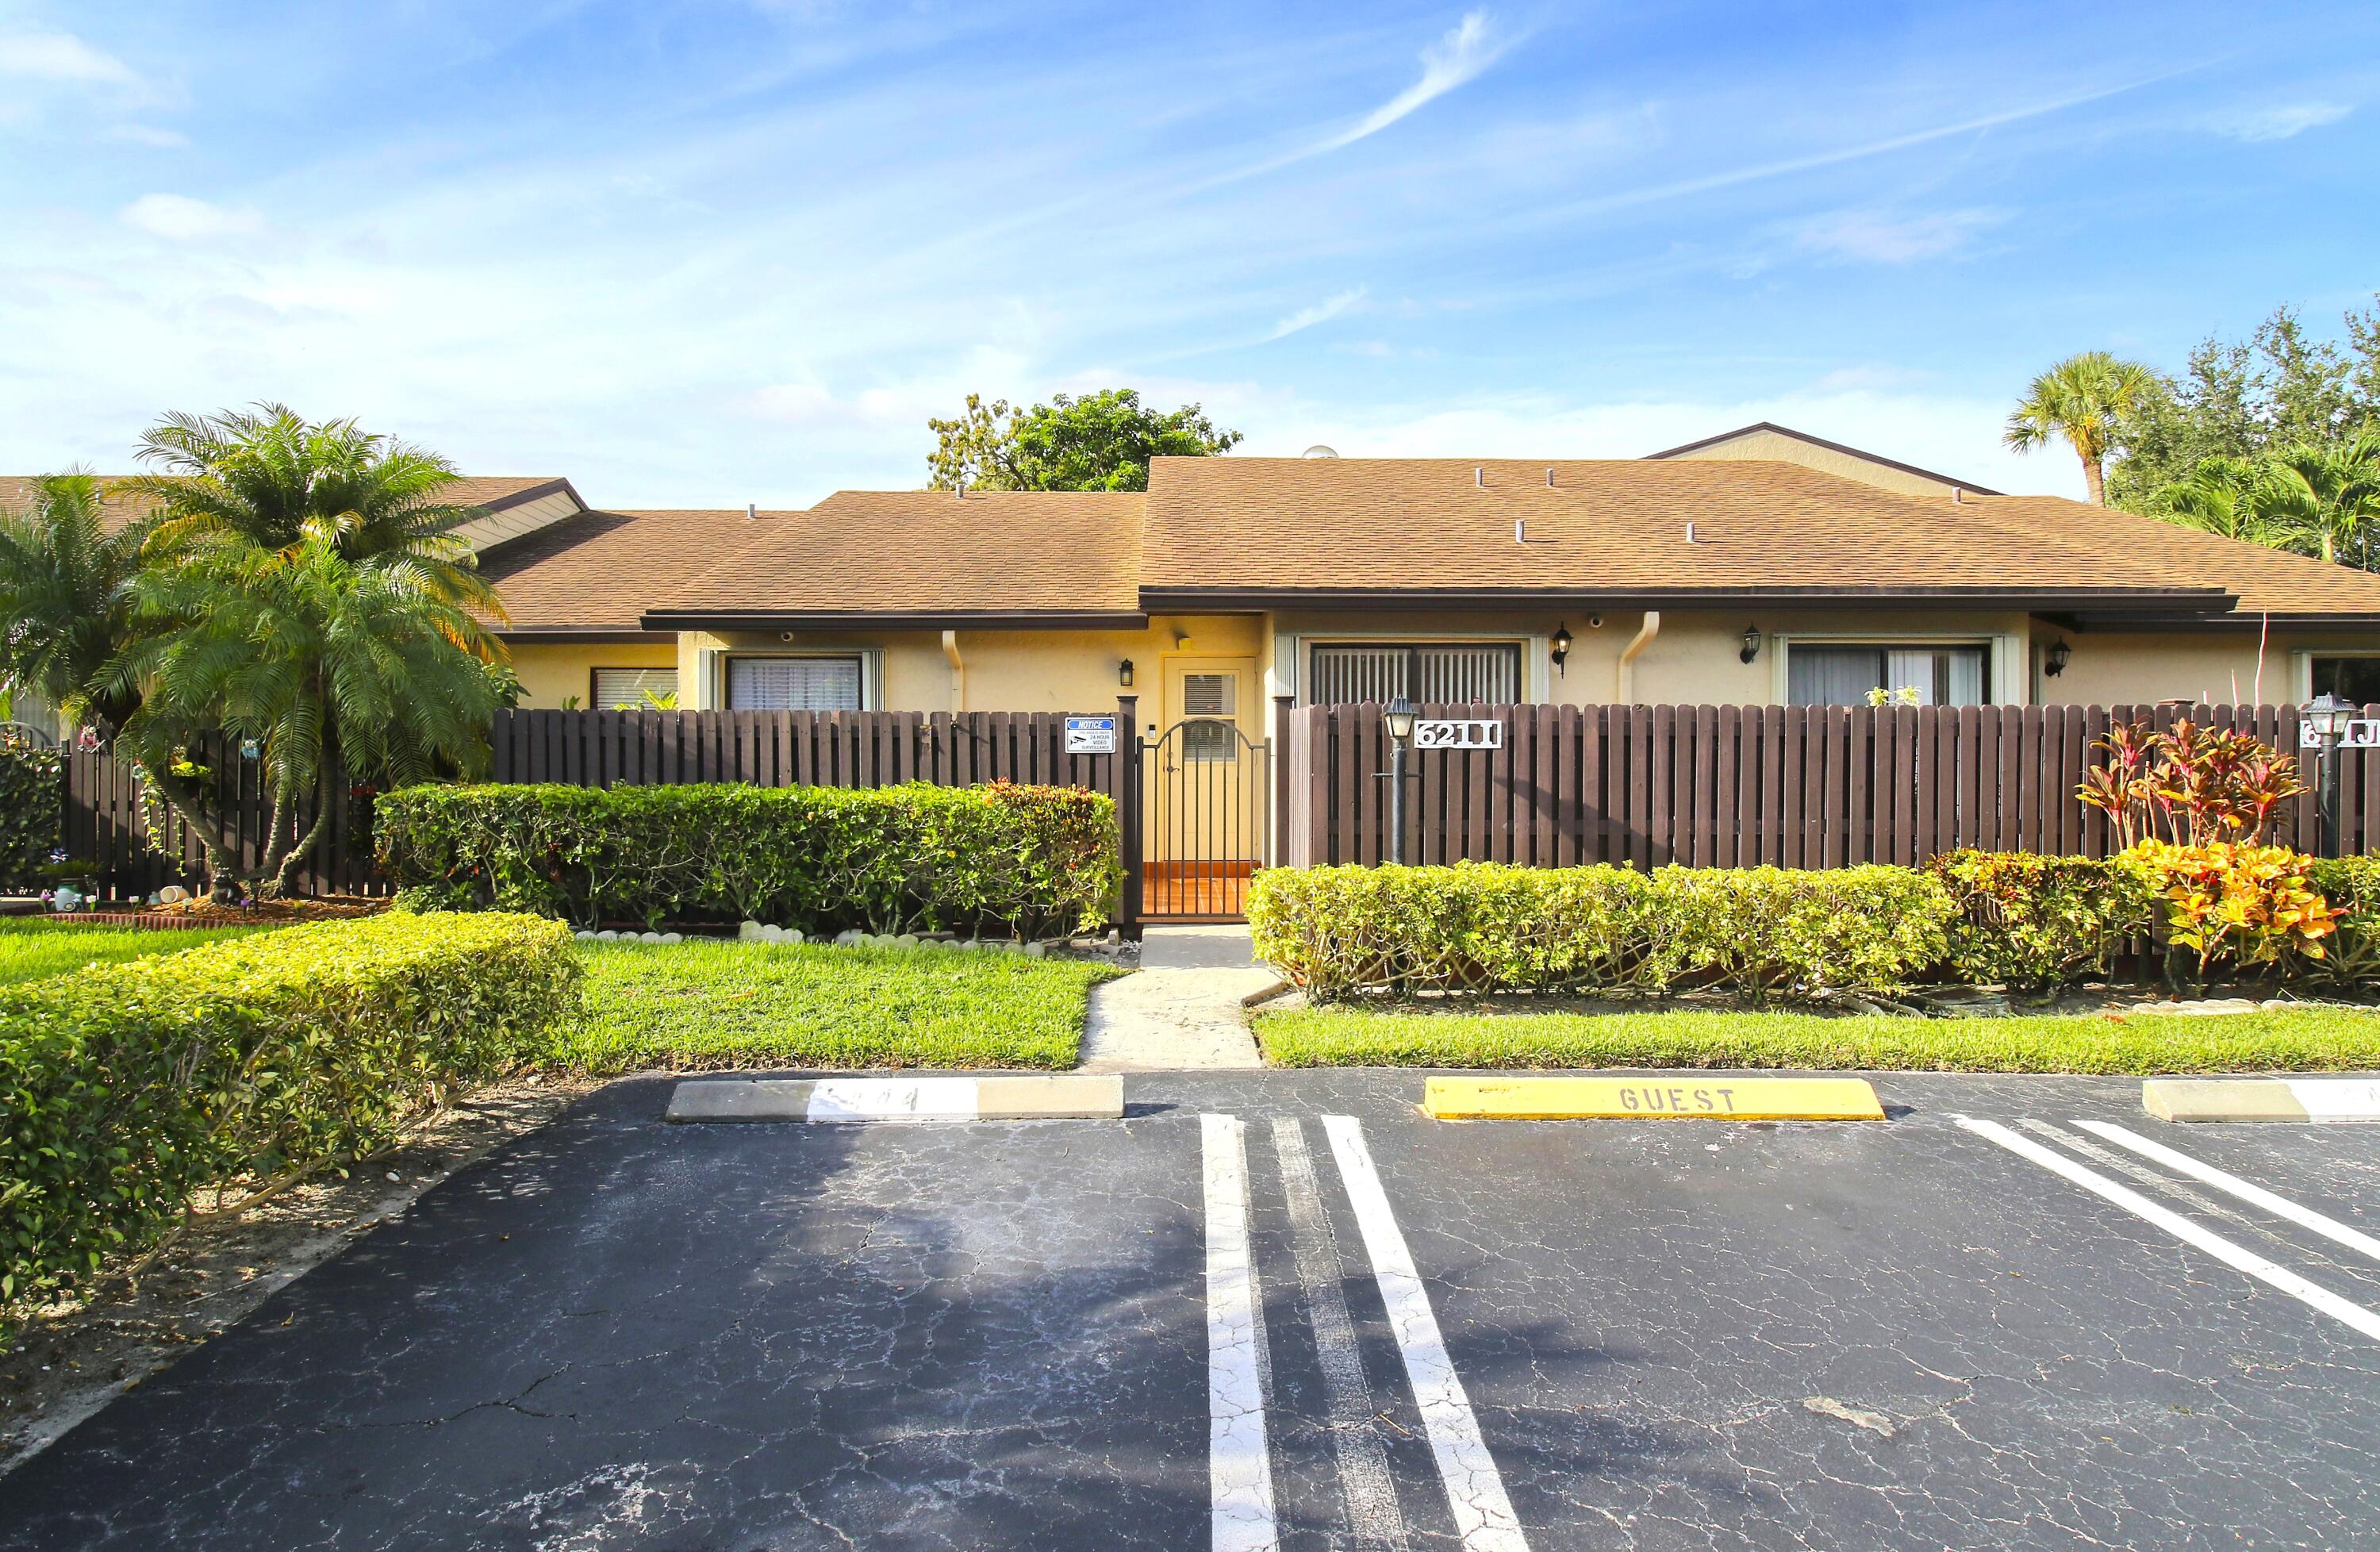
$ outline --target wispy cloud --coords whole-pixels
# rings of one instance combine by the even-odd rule
[[[0,75],[55,81],[131,86],[139,83],[138,76],[127,64],[68,33],[22,33],[0,36]]]
[[[251,209],[225,207],[186,196],[154,193],[139,197],[118,213],[125,224],[158,236],[179,241],[199,241],[249,234],[262,228],[261,217]]]
[[[1367,288],[1361,285],[1330,297],[1321,302],[1300,309],[1279,321],[1261,343],[1271,343],[1338,316],[1363,299]]]
[[[2319,100],[2217,115],[2208,120],[2206,126],[2216,133],[2250,143],[2286,139],[2309,129],[2338,122],[2352,113],[2352,105]]]
[[[1966,247],[1976,234],[2009,219],[2005,212],[1977,208],[1897,218],[1874,211],[1845,211],[1816,217],[1801,224],[1794,233],[1795,245],[1805,250],[1852,261],[1898,264],[1949,256]]]
[[[1399,121],[1427,103],[1474,79],[1493,62],[1503,46],[1493,37],[1487,11],[1466,13],[1459,24],[1421,54],[1422,74],[1418,80],[1346,129],[1318,143],[1305,154],[1322,154],[1361,140]]]

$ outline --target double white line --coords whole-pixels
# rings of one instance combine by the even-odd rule
[[[1250,1247],[1245,1126],[1235,1116],[1203,1115],[1213,1544],[1218,1552],[1274,1552],[1280,1542],[1265,1412],[1268,1372],[1260,1290]],[[1446,1346],[1424,1286],[1355,1118],[1328,1115],[1322,1122],[1363,1239],[1464,1552],[1527,1552],[1526,1541]],[[1338,1282],[1338,1259],[1300,1122],[1287,1118],[1272,1123],[1291,1218],[1299,1276],[1318,1344],[1351,1530],[1362,1543],[1402,1547],[1405,1534],[1383,1452],[1368,1427],[1372,1413],[1353,1328]]]
[[[2323,1288],[2292,1270],[2211,1231],[2131,1188],[1996,1122],[1960,1115],[1958,1125],[2062,1177],[2231,1267],[2278,1290],[2371,1339],[2380,1341],[2380,1315]],[[2380,1243],[2350,1227],[2121,1127],[2083,1120],[2078,1126],[2379,1260]]]

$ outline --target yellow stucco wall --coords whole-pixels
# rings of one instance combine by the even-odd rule
[[[1622,679],[1619,660],[1644,625],[1644,611],[1531,610],[1402,613],[1288,612],[1260,616],[1158,616],[1145,631],[961,631],[956,638],[963,669],[957,684],[938,631],[804,634],[788,642],[774,633],[682,636],[676,651],[684,705],[696,707],[703,652],[858,651],[871,655],[871,704],[900,710],[1101,711],[1115,704],[1119,662],[1132,659],[1144,724],[1177,720],[1168,667],[1246,668],[1240,720],[1253,735],[1265,728],[1269,697],[1291,683],[1292,665],[1273,659],[1293,644],[1302,659],[1312,643],[1401,637],[1521,641],[1525,696],[1558,704],[1644,703],[1770,704],[1784,698],[1783,654],[1789,643],[1868,639],[1973,641],[1991,649],[1988,697],[1998,703],[2107,703],[2180,698],[2248,699],[2257,692],[2257,642],[2253,634],[2073,632],[2018,612],[1889,610],[1662,611],[1659,628]],[[667,661],[669,648],[542,648],[537,670],[521,669],[534,706],[557,705],[562,694],[584,695],[589,668]],[[2275,703],[2301,697],[2301,658],[2305,649],[2376,649],[2380,638],[2331,635],[2273,637],[2265,650],[2262,699]],[[2041,650],[2062,637],[2072,652],[2063,677],[2042,677]],[[1556,673],[1546,657],[1547,641],[1564,624],[1574,639],[1565,670]],[[1748,624],[1762,630],[1762,646],[1753,663],[1741,662],[1742,634]]]
[[[616,643],[542,642],[515,640],[509,644],[512,665],[522,685],[521,708],[532,709],[559,709],[573,696],[581,708],[590,708],[591,674],[596,668],[666,668],[676,664],[679,650],[671,641]]]

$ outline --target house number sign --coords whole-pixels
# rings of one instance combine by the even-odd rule
[[[1496,750],[1503,747],[1503,723],[1499,720],[1427,719],[1415,722],[1415,747],[1426,750]]]
[[[2380,719],[2355,719],[2348,722],[2341,736],[2337,740],[2337,746],[2360,748],[2380,747]],[[2300,745],[2301,748],[2319,749],[2329,746],[2322,732],[2310,721],[2301,721],[2300,725]]]

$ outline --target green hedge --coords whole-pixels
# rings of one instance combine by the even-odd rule
[[[37,891],[42,882],[40,870],[61,843],[64,796],[61,756],[55,751],[0,741],[0,891]]]
[[[1952,978],[1973,984],[2000,984],[2029,990],[2051,990],[2090,973],[2107,974],[2119,957],[2144,946],[2160,918],[2159,896],[2149,872],[2126,857],[2101,859],[1964,850],[1941,855],[1926,869],[1945,885],[1956,908],[1946,969]]]
[[[262,1178],[375,1149],[447,1090],[500,1073],[539,1050],[581,1013],[580,966],[562,925],[517,915],[437,919],[397,914],[299,927],[0,988],[0,1305],[56,1294],[93,1274],[106,1255],[142,1249],[176,1219],[194,1192],[211,1182]]]
[[[1334,867],[1263,871],[1252,880],[1247,907],[1257,954],[1317,997],[1341,997],[1366,988],[1650,992],[1716,984],[1757,996],[1856,988],[1897,990],[1945,958],[1954,905],[1939,879],[1912,869],[1876,866],[1827,870],[1659,868],[1649,874],[1604,866],[1547,870],[1468,862],[1435,867]]]
[[[2342,979],[2359,980],[2380,976],[2380,856],[2314,859],[2308,870],[2308,883],[2334,907],[2345,913],[2324,964],[2333,976]]]
[[[601,921],[755,920],[822,932],[856,927],[877,932],[996,928],[1035,937],[1095,926],[1112,913],[1121,882],[1119,835],[1112,799],[1079,789],[997,783],[965,790],[915,784],[864,790],[712,784],[650,786],[481,785],[407,788],[381,796],[375,813],[382,867],[427,906],[527,911],[589,926]]]

